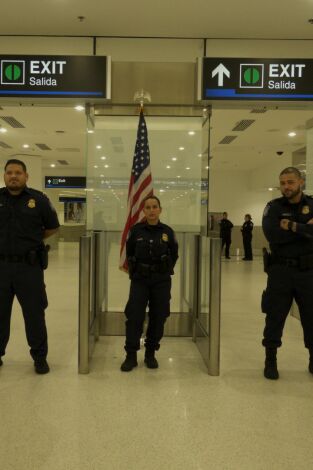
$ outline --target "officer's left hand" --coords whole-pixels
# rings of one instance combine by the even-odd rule
[[[288,223],[289,225],[289,219],[281,219],[280,224],[280,228],[282,228],[284,230],[289,230]]]
[[[292,222],[288,219],[282,219],[280,222],[280,227],[284,230],[288,231],[289,230],[293,230],[291,231],[296,232],[296,222]],[[290,224],[291,222],[291,227],[290,227],[289,223]]]

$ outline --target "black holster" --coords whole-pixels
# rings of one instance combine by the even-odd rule
[[[264,272],[267,273],[268,273],[268,269],[271,264],[271,254],[272,253],[268,252],[267,248],[263,247],[262,252],[263,250],[263,260]]]
[[[39,258],[39,263],[43,270],[47,269],[48,265],[48,253],[50,249],[50,245],[43,245],[37,252],[38,260]]]

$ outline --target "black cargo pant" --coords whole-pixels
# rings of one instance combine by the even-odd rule
[[[262,343],[265,347],[275,348],[281,346],[281,341],[284,325],[294,298],[299,308],[300,317],[304,335],[304,343],[306,348],[313,349],[313,269],[301,271],[298,267],[290,267],[277,264],[269,266],[268,275],[267,287],[262,296],[262,311],[266,314],[264,336]]]
[[[252,236],[243,236],[244,255],[244,256],[247,260],[251,260],[253,259],[252,250]]]
[[[30,265],[25,262],[12,262],[0,261],[0,356],[4,355],[5,351],[10,335],[10,328],[11,312],[15,294],[22,308],[28,345],[30,346],[30,353],[33,359],[47,356],[48,349],[47,340],[47,333],[45,321],[45,309],[48,305],[44,281],[43,271],[38,261],[35,265]]]
[[[147,305],[149,304],[149,310],[148,314],[149,318],[146,334],[145,345],[146,349],[153,351],[158,350],[160,346],[160,341],[163,336],[165,322],[170,313],[171,283],[171,279],[169,275],[162,276],[155,274],[148,278],[140,279],[134,279],[131,281],[129,298],[125,309],[126,321],[126,335],[125,350],[128,352],[135,352],[140,349],[140,339],[143,331],[143,327]]]
[[[228,258],[230,256],[229,253],[231,242],[231,238],[229,237],[222,237],[222,252],[225,245],[225,257]]]

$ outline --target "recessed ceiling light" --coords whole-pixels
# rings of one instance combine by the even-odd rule
[[[160,192],[165,192],[165,190],[164,189],[160,189]]]
[[[168,169],[172,168],[168,165],[165,167]]]
[[[102,148],[102,146],[101,145],[97,145],[96,148],[97,150],[98,148],[98,150]]]
[[[197,155],[199,156],[197,157],[200,157],[201,159],[202,155],[201,153]]]
[[[175,177],[180,178],[182,177],[179,175]]]
[[[102,175],[101,173],[100,177],[104,177],[103,173]]]
[[[105,160],[107,158],[105,156],[101,156],[101,160]]]
[[[209,166],[204,167],[207,169],[209,169]]]
[[[88,131],[87,129],[87,133],[92,134],[94,133],[94,130],[89,129]]]
[[[50,167],[55,167],[57,165],[53,164],[50,164]]]
[[[186,170],[190,170],[190,167],[186,167]]]
[[[288,135],[289,137],[293,137],[297,135],[296,134],[295,132],[289,132]]]
[[[2,133],[6,133],[7,131],[7,129],[2,127],[0,129],[1,134]]]
[[[104,165],[105,168],[109,168],[109,165],[105,164],[107,165]]]
[[[28,144],[23,144],[23,148],[28,148],[31,146]]]
[[[188,135],[193,136],[191,135],[195,135],[195,131],[190,131],[189,130]]]
[[[83,111],[85,108],[85,107],[81,105],[77,105],[76,107],[75,105],[75,110],[79,111]]]
[[[273,191],[273,188],[268,188],[269,191]]]
[[[96,165],[94,165],[94,168],[98,168],[98,166]]]
[[[185,149],[182,145],[180,148],[179,146],[179,150],[182,151]]]
[[[172,157],[172,161],[176,161],[178,159],[176,157]]]

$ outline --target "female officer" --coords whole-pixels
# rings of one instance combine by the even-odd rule
[[[246,214],[244,218],[245,221],[241,229],[243,239],[244,251],[244,256],[243,260],[248,261],[246,260],[251,260],[253,259],[252,250],[252,235],[253,225],[252,218],[250,214]]]
[[[148,368],[158,368],[158,363],[154,354],[161,347],[159,343],[163,335],[165,321],[170,314],[170,307],[171,275],[174,274],[173,268],[178,258],[178,246],[174,231],[168,226],[160,222],[159,217],[162,210],[159,199],[154,196],[149,196],[144,201],[143,211],[145,215],[145,221],[137,224],[131,228],[126,245],[126,252],[129,268],[129,274],[131,281],[129,299],[125,308],[126,322],[126,340],[125,344],[126,358],[121,366],[121,370],[126,372],[131,370],[138,365],[137,360],[137,352],[140,348],[140,339],[143,331],[143,327],[147,305],[149,304],[149,321],[145,341],[145,363]]]

